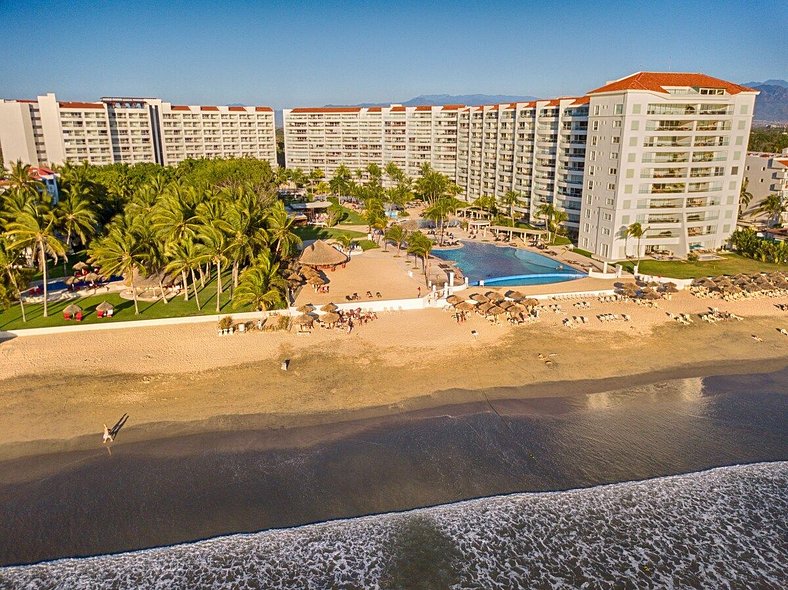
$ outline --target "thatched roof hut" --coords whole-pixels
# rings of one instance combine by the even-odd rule
[[[317,240],[304,249],[299,259],[299,263],[303,265],[319,268],[326,267],[335,267],[348,261],[348,256],[334,248],[322,240]]]
[[[96,310],[102,312],[111,311],[109,310],[114,310],[114,305],[106,301],[101,302],[98,306],[97,304]]]

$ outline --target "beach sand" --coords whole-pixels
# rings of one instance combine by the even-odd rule
[[[513,396],[506,388],[518,388],[516,396],[547,396],[605,390],[670,378],[778,370],[788,364],[788,339],[776,330],[788,326],[788,314],[777,309],[775,303],[788,303],[788,298],[727,302],[699,299],[683,292],[653,309],[629,303],[602,303],[590,298],[592,309],[576,310],[570,301],[561,302],[564,314],[544,313],[540,322],[524,326],[492,325],[478,316],[458,325],[447,311],[433,310],[384,313],[376,320],[356,328],[352,333],[318,330],[307,336],[284,333],[250,333],[218,338],[214,327],[202,324],[14,338],[0,343],[0,460],[35,454],[72,450],[93,442],[84,435],[95,435],[95,446],[100,447],[102,423],[111,424],[125,412],[132,416],[123,436],[128,441],[171,436],[193,430],[220,431],[236,427],[229,417],[254,416],[255,426],[282,427],[340,421],[413,409]],[[684,327],[669,319],[665,312],[698,314],[711,305],[746,318],[710,325],[694,316],[695,324]],[[584,314],[592,323],[572,329],[560,325],[564,317]],[[601,313],[628,313],[633,321],[600,323],[595,316]],[[283,359],[290,359],[290,371],[279,369]]]

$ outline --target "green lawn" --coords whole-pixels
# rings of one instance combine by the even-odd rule
[[[323,228],[312,226],[305,226],[294,229],[294,232],[303,240],[311,240],[324,239],[322,240],[335,239],[341,235],[346,235],[352,238],[360,245],[363,250],[378,248],[378,245],[366,238],[367,234],[357,231],[334,228]]]
[[[140,314],[135,316],[133,301],[122,299],[117,293],[103,293],[73,301],[49,303],[49,317],[43,318],[43,303],[26,305],[27,323],[22,323],[20,306],[16,303],[11,308],[0,312],[0,330],[70,325],[77,322],[63,320],[62,310],[68,305],[74,302],[83,309],[84,318],[82,324],[105,323],[123,321],[216,314],[216,283],[215,278],[199,291],[202,310],[198,311],[192,292],[188,302],[184,301],[183,295],[177,296],[166,304],[161,301],[139,301]],[[228,287],[231,281],[231,273],[223,274],[223,283],[224,291],[221,297],[221,313],[245,312],[251,310],[247,307],[234,309],[230,303]],[[98,319],[95,310],[96,306],[105,300],[115,306],[113,319]]]
[[[586,257],[591,258],[593,257],[593,253],[587,250],[586,250],[576,247],[572,249],[572,252]]]
[[[366,223],[363,217],[355,211],[347,207],[342,206],[342,208],[346,216],[340,223],[340,225],[365,225]]]
[[[722,260],[698,262],[678,261],[661,261],[645,260],[640,263],[639,271],[644,274],[669,277],[682,279],[721,275],[732,275],[743,273],[771,272],[777,270],[786,270],[786,266],[774,263],[764,263],[732,253],[725,253]],[[634,265],[633,261],[622,261],[620,263],[624,269],[631,272]]]
[[[564,236],[554,236],[551,242],[549,242],[549,245],[557,245],[555,246],[567,245],[572,243],[570,239]]]

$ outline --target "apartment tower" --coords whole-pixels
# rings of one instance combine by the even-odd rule
[[[276,147],[273,109],[267,107],[173,105],[160,99],[122,97],[104,98],[98,102],[60,102],[51,92],[34,100],[0,100],[0,145],[6,162],[19,160],[30,165],[62,164],[67,161],[95,164],[154,162],[165,165],[175,164],[187,158],[250,157],[268,161],[276,167]]]

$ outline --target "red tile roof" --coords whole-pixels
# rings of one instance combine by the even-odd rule
[[[590,100],[590,96],[585,96],[575,99],[575,101],[571,104],[575,105],[578,105],[589,104]]]
[[[228,109],[229,111],[238,112],[246,112],[246,107],[242,106],[229,106]]]
[[[219,111],[219,108],[215,106],[200,106],[200,110],[203,111]]]
[[[271,107],[263,106],[259,106],[255,107],[255,112],[273,112],[273,110]]]
[[[782,159],[783,158],[779,159],[775,159],[774,161],[784,166],[788,167],[788,158]]]
[[[370,107],[366,110],[369,112],[382,112],[382,107]]]
[[[628,90],[643,90],[663,93],[667,93],[664,87],[697,87],[722,88],[730,94],[737,94],[743,92],[758,92],[753,89],[699,73],[648,72],[639,72],[629,76],[609,83],[588,93],[595,94]]]
[[[416,106],[415,109],[417,111],[432,111],[432,107],[430,106]]]
[[[394,106],[390,108],[390,112],[404,112],[406,111],[406,107],[402,106]]]
[[[101,109],[105,108],[103,103],[77,102],[59,102],[59,107],[64,108],[85,109],[86,108]]]
[[[172,105],[170,110],[179,111],[190,111],[190,110],[189,106],[183,105]]]
[[[455,104],[449,104],[447,105],[443,105],[442,110],[446,111],[451,110],[460,110],[465,108],[465,105]]]

